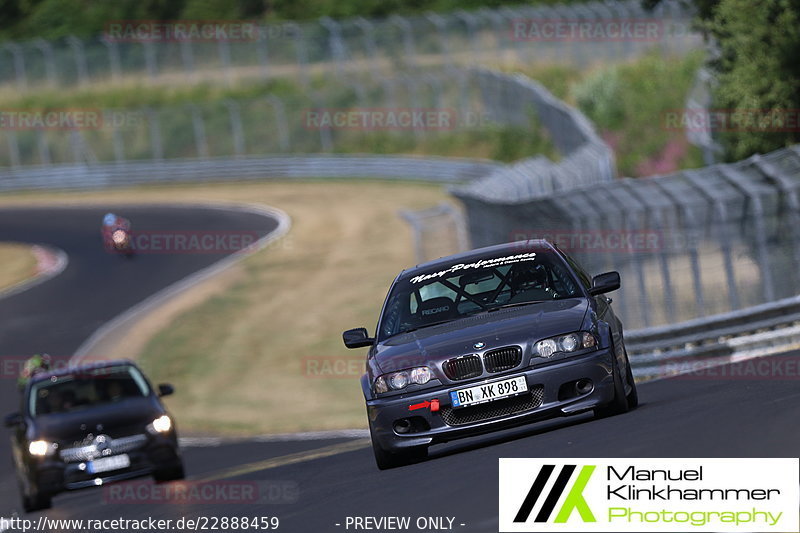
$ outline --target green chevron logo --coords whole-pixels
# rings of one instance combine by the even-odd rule
[[[566,523],[575,510],[583,522],[596,522],[596,519],[583,496],[583,492],[597,465],[586,465],[582,466],[553,521],[555,523]],[[577,465],[564,465],[558,475],[534,520],[539,523],[548,522],[559,500],[569,484]],[[527,522],[536,504],[544,491],[545,486],[551,477],[555,469],[555,465],[543,465],[535,479],[513,522],[520,523]]]

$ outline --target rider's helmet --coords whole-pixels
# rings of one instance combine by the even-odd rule
[[[24,388],[28,381],[36,374],[50,370],[52,362],[49,354],[44,353],[42,354],[36,354],[31,357],[25,362],[18,380],[18,384],[20,388]]]
[[[106,226],[113,226],[116,222],[118,217],[114,214],[109,212],[104,216],[103,221],[103,225]]]

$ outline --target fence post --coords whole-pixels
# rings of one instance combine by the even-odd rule
[[[407,66],[416,66],[417,63],[415,49],[413,31],[413,27],[407,19],[399,15],[394,14],[388,19],[389,23],[399,28],[403,34],[403,47]]]
[[[19,145],[15,130],[9,130],[6,130],[7,143],[9,151],[10,165],[13,168],[17,168],[21,166]]]
[[[245,142],[240,110],[240,106],[236,101],[230,100],[225,100],[224,105],[228,110],[234,150],[236,156],[241,156],[245,154]]]
[[[255,44],[257,52],[259,63],[261,67],[262,78],[266,80],[269,78],[269,45],[268,41],[270,37],[270,31],[268,25],[261,25],[259,28],[259,37]]]
[[[53,48],[49,42],[41,38],[38,38],[33,41],[33,45],[41,52],[44,62],[46,76],[48,84],[52,87],[57,87],[57,81]]]
[[[358,17],[354,19],[355,25],[360,28],[363,34],[365,45],[371,64],[372,76],[376,78],[379,74],[380,68],[376,44],[374,36],[374,24],[363,17]]]
[[[148,75],[152,80],[158,77],[158,67],[155,46],[151,41],[146,40],[142,42],[145,58],[146,68]]]
[[[285,109],[285,105],[281,99],[275,95],[273,94],[267,96],[267,99],[271,104],[276,115],[276,120],[279,138],[279,144],[282,151],[288,152],[290,148],[290,141],[289,126]]]
[[[11,42],[7,42],[3,47],[12,55],[17,85],[19,90],[25,90],[27,87],[27,79],[25,65],[25,61],[22,53],[21,48],[18,44]]]
[[[105,37],[101,37],[100,41],[106,49],[109,62],[109,67],[111,74],[111,79],[116,82],[120,80],[121,76],[121,72],[119,52],[117,44],[115,41],[110,40],[104,36]]]
[[[76,64],[78,83],[80,85],[84,85],[88,84],[88,69],[83,42],[74,36],[68,36],[66,39],[73,52],[74,58]]]
[[[153,161],[163,161],[163,145],[161,137],[160,121],[159,112],[151,108],[146,108],[145,113],[147,116],[149,129],[151,149],[151,157]]]
[[[333,60],[336,76],[341,80],[344,76],[344,71],[343,64],[346,58],[346,54],[341,34],[341,27],[339,23],[329,17],[321,17],[318,22],[328,31],[328,46],[331,52],[331,56]]]
[[[179,44],[182,64],[183,68],[188,80],[195,81],[196,77],[193,48],[191,39],[182,39]]]
[[[42,128],[37,128],[35,131],[36,135],[38,151],[41,164],[48,167],[51,163],[51,156],[48,143]]]
[[[716,224],[718,239],[723,256],[724,266],[728,288],[728,294],[730,310],[735,310],[740,308],[740,302],[734,269],[729,231],[727,226],[728,222],[728,216],[727,209],[723,201],[715,195],[715,191],[707,186],[703,181],[702,177],[697,175],[696,171],[688,170],[683,173],[688,181],[713,208],[713,215],[716,220]]]
[[[292,22],[284,22],[284,28],[291,28],[294,38],[296,57],[297,62],[300,68],[300,77],[303,87],[307,89],[309,86],[308,59],[307,47],[306,46],[304,30],[299,24]]]
[[[205,126],[201,111],[195,104],[191,103],[187,105],[192,118],[192,124],[197,157],[203,159],[207,159],[209,156],[208,144],[205,130]]]

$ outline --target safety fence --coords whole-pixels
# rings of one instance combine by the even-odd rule
[[[719,165],[657,177],[617,180],[611,183],[532,198],[526,195],[494,197],[479,193],[486,183],[491,187],[491,178],[484,178],[466,186],[456,186],[452,192],[464,203],[473,247],[532,238],[548,238],[576,257],[590,271],[618,270],[622,275],[623,287],[615,297],[616,307],[629,329],[676,323],[790,297],[800,293],[800,197],[800,148],[796,146],[732,164]]]
[[[606,60],[623,61],[655,48],[667,53],[680,53],[697,46],[699,37],[690,30],[690,14],[678,0],[665,0],[653,13],[643,9],[640,0],[624,0],[549,6],[519,6],[439,14],[434,13],[370,20],[360,17],[338,20],[327,18],[305,23],[285,22],[264,25],[256,21],[161,21],[131,20],[109,21],[101,35],[86,39],[67,37],[53,41],[5,42],[0,45],[0,83],[21,90],[104,84],[135,84],[144,79],[153,84],[177,85],[204,81],[220,81],[231,84],[243,79],[295,78],[307,84],[316,75],[349,77],[358,72],[378,76],[405,68],[456,65],[472,65],[569,63],[583,66]]]
[[[110,109],[97,108],[4,112],[4,127],[0,127],[0,166],[15,170],[73,163],[91,165],[108,162],[126,165],[132,162],[195,159],[199,161],[225,157],[257,157],[274,154],[414,152],[444,150],[452,143],[492,141],[504,129],[512,131],[516,137],[539,138],[539,144],[551,157],[566,159],[539,185],[543,191],[571,187],[584,181],[608,181],[614,176],[613,156],[582,114],[552,96],[546,89],[524,76],[504,74],[477,68],[452,68],[442,71],[426,69],[402,72],[369,84],[367,79],[358,84],[332,81],[316,91],[284,87],[279,91],[262,97],[146,108]]]

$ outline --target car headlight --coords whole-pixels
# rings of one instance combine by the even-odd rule
[[[169,432],[172,427],[172,423],[170,417],[166,415],[162,415],[162,416],[156,419],[150,424],[146,427],[152,434],[159,433],[165,433]]]
[[[557,353],[570,353],[586,349],[594,349],[597,345],[597,341],[594,335],[588,332],[576,332],[540,340],[536,343],[534,349],[534,355],[541,357],[548,358]]]
[[[29,443],[28,449],[30,454],[34,456],[42,457],[53,454],[57,448],[57,444],[42,440],[37,440]]]
[[[432,377],[432,371],[427,367],[423,366],[401,371],[385,374],[376,379],[374,385],[374,389],[376,393],[384,393],[393,390],[401,390],[412,384],[422,385],[430,381]]]

